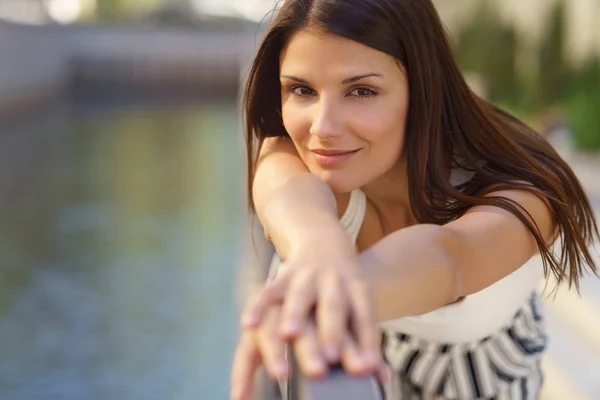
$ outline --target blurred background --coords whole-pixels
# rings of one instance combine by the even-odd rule
[[[0,400],[76,399],[227,399],[230,362],[237,335],[238,310],[247,293],[263,279],[270,252],[255,225],[254,241],[245,207],[245,164],[238,92],[275,0],[0,0]],[[515,113],[543,133],[571,164],[585,186],[595,209],[600,210],[600,0],[437,0],[436,4],[452,35],[459,60],[471,84],[482,95]],[[600,285],[597,278],[585,277],[580,296],[564,290],[552,296],[552,282],[545,291],[552,348],[545,360],[546,380],[544,400],[600,400]]]

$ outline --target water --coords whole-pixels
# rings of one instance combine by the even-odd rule
[[[235,102],[188,102],[165,104],[127,102],[99,104],[57,104],[32,118],[4,128],[0,137],[0,396],[2,400],[73,399],[227,399],[230,362],[236,335],[237,319],[233,293],[238,249],[240,211],[243,200],[243,159]]]

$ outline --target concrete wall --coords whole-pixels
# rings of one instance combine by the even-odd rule
[[[63,32],[69,52],[70,66],[76,69],[78,77],[86,80],[131,83],[138,82],[142,83],[163,82],[168,84],[199,85],[218,87],[238,88],[240,68],[247,56],[247,49],[252,48],[252,35],[239,31],[202,31],[190,29],[177,29],[137,27],[75,27],[67,32]]]
[[[159,28],[132,26],[115,27],[109,26],[23,26],[0,21],[0,117],[28,110],[32,106],[61,92],[74,79],[97,82],[101,84],[140,83],[145,85],[154,83],[184,86],[194,85],[193,90],[203,85],[237,90],[240,78],[240,70],[245,68],[254,52],[257,39],[256,28],[250,27],[245,31],[224,31],[178,28]]]
[[[17,112],[30,104],[36,103],[59,92],[66,83],[65,56],[64,49],[58,37],[47,34],[47,30],[41,27],[26,27],[0,21],[0,117],[5,114]]]

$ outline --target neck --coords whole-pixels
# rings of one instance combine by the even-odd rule
[[[378,178],[362,187],[361,189],[370,200],[376,203],[386,204],[390,206],[401,206],[410,209],[409,191],[406,161],[400,160],[394,167]]]
[[[408,178],[406,164],[405,162],[400,162],[382,176],[366,185],[361,188],[376,210],[379,216],[382,229],[385,234],[390,233],[396,230],[418,223],[412,212],[410,204]]]

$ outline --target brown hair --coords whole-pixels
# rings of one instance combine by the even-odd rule
[[[248,198],[251,211],[255,211],[252,196],[252,185],[259,151],[266,137],[287,136],[282,120],[279,75],[279,61],[280,53],[292,35],[299,29],[308,28],[341,36],[389,54],[399,60],[406,70],[410,89],[410,95],[404,151],[408,161],[408,180],[412,212],[421,223],[444,224],[457,218],[476,205],[492,205],[508,210],[520,219],[532,233],[540,250],[546,276],[549,268],[559,282],[567,281],[577,286],[587,264],[595,274],[597,270],[588,247],[599,234],[592,209],[579,181],[571,169],[545,140],[522,122],[475,95],[469,88],[454,58],[447,34],[431,0],[285,0],[275,16],[261,44],[249,73],[244,101],[244,109],[247,134]],[[546,201],[549,205],[560,234],[561,254],[556,256],[529,215],[516,203],[504,197],[483,196],[499,189],[520,189],[533,193]],[[455,187],[449,181],[452,167],[458,167],[474,172],[472,180]]]

